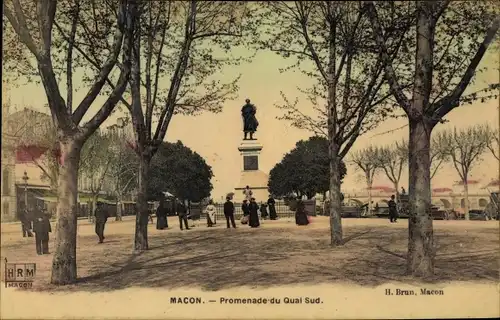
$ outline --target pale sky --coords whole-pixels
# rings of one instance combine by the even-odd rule
[[[295,87],[303,85],[305,80],[298,72],[281,74],[278,69],[290,63],[270,52],[260,52],[250,64],[243,64],[234,69],[225,71],[223,76],[229,79],[241,72],[240,90],[237,99],[226,104],[222,112],[218,114],[205,113],[196,117],[174,116],[167,132],[166,141],[181,140],[184,144],[203,156],[214,172],[212,197],[217,199],[229,192],[238,184],[242,167],[242,160],[237,148],[242,138],[242,123],[240,110],[245,98],[249,97],[257,107],[257,117],[260,123],[258,131],[255,136],[264,147],[260,157],[260,169],[267,173],[281,160],[284,154],[292,149],[297,141],[308,138],[312,133],[291,127],[287,121],[275,119],[282,112],[273,105],[283,102],[279,91],[284,92],[292,102],[300,94]],[[453,110],[446,118],[450,123],[437,125],[435,132],[448,127],[488,123],[497,129],[500,118],[498,111],[499,100],[491,100],[484,103],[479,102]],[[360,149],[370,144],[379,145],[388,144],[409,136],[407,127],[388,134],[373,136],[402,126],[407,123],[406,119],[384,121],[377,129],[359,138],[352,149]],[[31,84],[17,88],[11,88],[10,99],[14,107],[19,108],[23,106],[31,107],[44,112],[50,112],[43,106],[48,102],[42,85]],[[481,180],[485,184],[498,177],[499,164],[489,151],[483,155],[483,161],[473,169],[470,179]],[[499,82],[498,57],[491,52],[483,61],[483,66],[488,66],[489,70],[477,79],[476,86]],[[447,163],[433,179],[433,188],[442,187],[452,187],[459,177],[452,165]],[[344,180],[343,188],[344,192],[365,189],[364,178],[349,165],[348,174]],[[381,172],[376,178],[374,184],[392,186],[389,180]],[[121,114],[117,111],[104,123],[104,127],[112,125]],[[85,91],[75,92],[74,103],[77,104],[84,95]],[[405,167],[401,183],[407,189],[408,174]],[[302,99],[303,110],[310,108],[306,100]],[[103,103],[102,97],[96,102]],[[74,82],[79,82],[75,77]]]

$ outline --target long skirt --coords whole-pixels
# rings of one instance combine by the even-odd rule
[[[159,230],[161,230],[165,228],[168,228],[168,221],[166,216],[158,216],[157,219],[157,224],[156,228]]]
[[[267,210],[262,210],[261,213],[261,218],[263,219],[267,218],[268,215]]]
[[[296,224],[299,225],[307,225],[309,224],[309,220],[307,214],[305,213],[296,213]]]
[[[210,226],[214,224],[215,224],[215,214],[211,213],[213,214],[207,213],[207,225]]]
[[[269,215],[271,220],[276,220],[277,218],[277,214],[276,209],[274,205],[270,205],[269,208]]]
[[[261,226],[260,225],[259,218],[257,213],[256,212],[254,213],[250,213],[249,218],[249,226],[253,228]]]

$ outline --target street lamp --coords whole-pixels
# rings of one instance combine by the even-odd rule
[[[27,190],[28,182],[29,178],[26,171],[24,171],[24,175],[23,175],[22,179],[24,182],[24,195],[25,209],[27,212],[28,208],[28,199]]]
[[[125,118],[121,117],[117,119],[117,125],[116,123],[117,129],[116,136],[118,139],[118,143],[116,144],[118,147],[118,173],[117,171],[118,176],[116,177],[117,191],[120,194],[117,194],[118,199],[117,200],[117,214],[115,220],[117,221],[121,221],[123,212],[122,211],[123,207],[121,193],[120,189],[121,187],[121,177],[123,168],[122,166],[123,156],[122,149],[123,151],[122,143],[124,139]]]

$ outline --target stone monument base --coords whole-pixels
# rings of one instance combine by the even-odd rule
[[[242,157],[243,170],[241,172],[240,180],[236,187],[235,186],[233,201],[239,203],[241,203],[245,198],[243,191],[248,185],[253,192],[253,196],[258,203],[267,201],[269,196],[268,189],[268,183],[269,175],[259,170],[259,156],[263,146],[256,140],[243,140],[238,148]]]
[[[241,203],[245,198],[243,191],[246,187],[248,185],[252,191],[254,197],[258,203],[267,201],[269,196],[268,188],[267,184],[269,179],[268,175],[263,172],[259,170],[254,171],[242,171],[240,181],[235,189],[234,193],[233,202]]]

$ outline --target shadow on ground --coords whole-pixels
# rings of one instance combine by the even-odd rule
[[[196,230],[182,233],[158,232],[150,236],[150,250],[139,254],[131,254],[132,238],[128,235],[117,235],[108,243],[100,246],[100,251],[95,250],[95,246],[79,245],[79,281],[77,285],[62,287],[53,287],[46,283],[38,289],[54,291],[106,291],[122,289],[133,286],[173,288],[180,287],[200,287],[205,290],[217,290],[240,286],[267,287],[291,284],[310,284],[344,282],[368,286],[374,286],[393,281],[415,282],[405,275],[405,259],[407,243],[407,230],[403,228],[369,227],[348,227],[344,229],[346,242],[342,248],[332,248],[329,244],[329,233],[327,229],[313,229],[293,227],[251,230],[241,228],[237,230]],[[445,230],[436,233],[435,242],[437,250],[435,270],[436,276],[429,282],[438,283],[456,280],[465,281],[487,281],[496,282],[498,278],[498,242],[492,232],[498,230],[485,230],[472,234]],[[96,241],[94,236],[79,237],[79,244]]]
[[[120,234],[109,236],[110,242],[100,245],[94,245],[96,236],[88,235],[79,236],[78,251],[79,281],[75,286],[55,287],[48,284],[50,265],[38,277],[43,283],[36,286],[39,290],[62,291],[110,291],[134,286],[171,288],[182,287],[200,287],[205,290],[217,290],[240,286],[267,287],[291,284],[310,284],[344,282],[367,286],[375,286],[392,281],[415,282],[405,275],[405,259],[407,244],[407,231],[405,227],[363,226],[344,227],[346,244],[338,249],[329,246],[329,232],[327,228],[292,227],[280,228],[263,228],[255,230],[244,228],[235,229],[192,230],[188,232],[156,231],[150,235],[150,250],[137,254],[131,253],[132,241],[131,235]],[[436,257],[435,276],[430,282],[437,283],[452,281],[479,281],[496,282],[499,276],[498,267],[498,229],[488,229],[465,233],[460,230],[444,229],[435,232]],[[18,244],[13,244],[8,250],[25,250]]]

